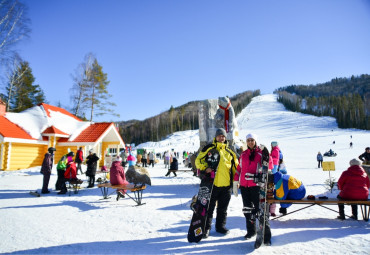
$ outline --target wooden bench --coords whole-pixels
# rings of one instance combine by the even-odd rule
[[[103,199],[107,199],[118,189],[120,189],[129,190],[134,193],[134,197],[130,196],[128,193],[125,194],[137,203],[137,206],[145,204],[146,203],[142,203],[142,194],[146,187],[144,184],[140,185],[129,184],[125,185],[112,185],[111,183],[108,182],[104,183],[98,184],[103,196]],[[114,189],[114,191],[109,194],[109,188]]]
[[[274,220],[276,219],[293,213],[307,208],[316,205],[318,205],[332,211],[339,213],[339,211],[334,210],[323,205],[332,205],[345,204],[349,205],[356,204],[360,206],[362,215],[365,222],[369,220],[370,202],[370,200],[361,201],[347,200],[340,200],[335,198],[321,199],[320,199],[316,197],[315,200],[310,200],[306,198],[305,198],[301,200],[285,200],[271,199],[267,199],[268,204],[269,203],[283,203],[300,204],[304,204],[308,205],[308,206],[292,211],[284,215],[281,215],[273,218],[270,220]]]

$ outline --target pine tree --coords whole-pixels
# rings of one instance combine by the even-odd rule
[[[109,100],[112,96],[108,93],[108,86],[110,82],[108,81],[107,74],[103,72],[103,68],[98,62],[95,56],[91,52],[85,57],[85,61],[82,65],[82,75],[76,75],[74,81],[75,79],[75,84],[73,88],[75,91],[72,98],[74,107],[76,114],[83,115],[88,111],[90,112],[90,121],[93,121],[94,116],[101,116],[106,114],[110,114],[119,117],[119,114],[114,113],[113,106],[116,106],[116,104]],[[82,105],[84,109],[81,108]]]
[[[32,107],[35,105],[45,102],[45,97],[43,92],[39,85],[33,84],[35,80],[28,62],[24,61],[20,61],[18,66],[14,69],[12,74],[8,77],[12,77],[8,80],[8,84],[6,88],[7,94],[3,96],[7,103],[7,111],[14,112],[20,112]]]

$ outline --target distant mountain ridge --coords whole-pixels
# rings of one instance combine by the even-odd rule
[[[353,75],[349,78],[335,78],[328,82],[314,85],[292,85],[279,88],[273,92],[279,94],[278,101],[284,104],[287,109],[317,116],[330,116],[335,117],[340,128],[354,128],[370,130],[370,75],[366,74],[358,76]]]
[[[200,101],[192,101],[178,107],[171,106],[169,110],[161,113],[153,117],[148,118],[142,121],[138,120],[134,120],[115,122],[123,139],[128,145],[133,143],[138,144],[149,141],[160,141],[168,135],[178,131],[193,130],[199,128],[198,111],[198,105]],[[260,90],[255,90],[253,91],[246,91],[230,97],[231,104],[232,104],[236,115],[244,109],[249,103],[253,97],[260,95]]]

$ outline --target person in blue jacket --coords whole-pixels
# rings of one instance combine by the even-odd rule
[[[292,176],[283,173],[275,168],[271,170],[274,177],[274,183],[275,187],[274,194],[275,199],[282,200],[300,200],[304,198],[306,193],[306,190],[302,182]],[[283,214],[287,214],[287,208],[292,205],[288,203],[280,203],[280,205],[279,212]]]
[[[323,157],[321,153],[322,152],[318,152],[317,157],[318,164],[318,168],[322,167]]]

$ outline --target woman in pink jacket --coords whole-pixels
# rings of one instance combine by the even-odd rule
[[[339,199],[352,200],[367,200],[369,195],[370,181],[366,173],[361,166],[361,162],[355,158],[350,161],[350,167],[345,171],[341,175],[338,181],[338,189],[341,190],[338,196]],[[344,204],[338,204],[339,210],[339,214],[338,219],[343,220],[345,219]],[[352,215],[350,218],[357,220],[357,205],[351,205],[352,209]]]
[[[126,179],[124,169],[122,165],[121,164],[122,160],[120,156],[117,156],[114,160],[111,166],[110,171],[110,181],[112,185],[116,185],[129,184],[128,180],[127,182]],[[126,193],[126,190],[122,189],[117,189],[117,200],[118,202],[119,198],[124,198]]]
[[[261,166],[262,158],[262,151],[257,145],[257,136],[254,134],[248,134],[246,138],[247,144],[247,149],[241,155],[239,159],[239,164],[236,170],[234,177],[234,187],[236,186],[235,184],[239,184],[241,192],[243,203],[243,212],[246,219],[247,234],[245,235],[245,239],[249,239],[255,235],[256,235],[256,221],[257,213],[259,209],[259,197],[260,187],[256,185],[258,184],[255,176],[258,172],[258,168]],[[271,245],[271,232],[268,224],[266,224],[264,241],[265,245]],[[237,196],[237,191],[233,193]]]

